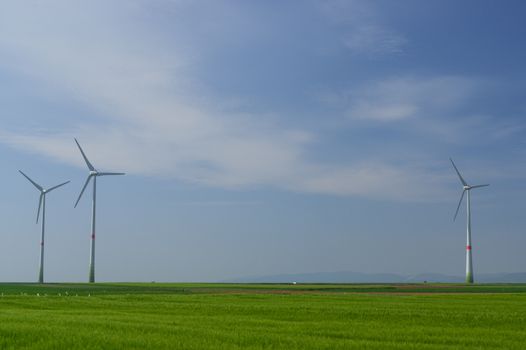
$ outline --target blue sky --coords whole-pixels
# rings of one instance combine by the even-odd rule
[[[0,281],[28,281],[37,277],[39,229],[34,223],[38,194],[16,171],[20,168],[47,187],[68,179],[73,183],[49,195],[46,276],[51,281],[83,281],[88,277],[90,208],[88,198],[72,209],[87,172],[72,137],[78,138],[95,167],[109,171],[126,171],[128,176],[99,180],[97,263],[98,280],[214,281],[243,276],[342,270],[405,273],[437,272],[458,275],[464,274],[465,210],[454,224],[452,218],[461,188],[447,157],[452,156],[468,181],[492,185],[473,194],[473,240],[475,272],[520,272],[526,267],[524,203],[526,170],[525,27],[523,21],[526,5],[521,1],[399,1],[174,1],[55,1],[3,1],[0,5],[0,157],[3,161],[1,209]]]

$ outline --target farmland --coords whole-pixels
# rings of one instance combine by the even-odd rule
[[[0,284],[0,349],[299,349],[523,349],[526,342],[526,284],[503,285],[406,284],[398,285],[337,284],[333,285],[220,284],[99,283],[95,284]]]

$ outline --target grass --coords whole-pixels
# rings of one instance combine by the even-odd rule
[[[339,285],[213,284],[103,284],[0,284],[0,349],[523,349],[526,342],[526,285],[472,285],[438,284],[372,285],[368,284]]]

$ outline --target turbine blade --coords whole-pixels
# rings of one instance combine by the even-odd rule
[[[76,202],[74,206],[76,208],[88,184],[92,177],[92,175],[89,175],[84,185]]]
[[[37,214],[36,223],[40,222],[39,221],[39,217],[42,205],[43,197],[44,197],[44,193],[41,193],[39,200],[39,204]]]
[[[97,173],[97,176],[115,175],[125,175],[125,173],[121,173],[105,172],[101,172]]]
[[[55,189],[60,187],[64,185],[69,183],[71,181],[67,181],[67,182],[62,183],[47,190],[45,191],[48,193]]]
[[[24,173],[20,170],[19,171],[20,173],[35,186],[38,190],[42,192],[43,190],[43,188],[35,182]]]
[[[456,166],[451,157],[450,160],[459,178],[461,182],[464,186],[468,186],[467,182],[464,180]]]
[[[486,187],[490,185],[488,184],[482,184],[484,185],[479,185],[471,186],[471,188],[475,188]]]
[[[89,161],[80,145],[76,139],[76,138],[74,139],[85,161],[87,166],[88,167],[90,171],[96,171],[92,164]]]
[[[455,221],[459,211],[461,203],[462,203],[463,198],[466,191],[467,190],[463,190],[461,195],[460,200],[457,207],[454,217],[453,221]]]

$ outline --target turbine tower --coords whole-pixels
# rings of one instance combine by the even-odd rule
[[[38,223],[41,210],[42,210],[41,231],[40,254],[40,262],[38,283],[44,283],[44,249],[45,227],[45,220],[46,198],[46,194],[70,182],[70,181],[65,182],[55,186],[48,189],[45,189],[30,178],[20,170],[18,171],[40,191],[39,206],[38,206],[36,223]]]
[[[91,236],[90,266],[89,267],[89,282],[94,284],[95,280],[95,238],[96,216],[96,183],[97,177],[101,176],[112,175],[125,175],[125,173],[99,172],[93,166],[89,161],[80,145],[76,139],[74,139],[90,172],[83,187],[77,200],[74,207],[76,207],[80,200],[83,194],[91,179],[93,178],[93,188],[92,211]]]
[[[463,186],[463,190],[456,210],[455,215],[453,220],[455,221],[459,211],[465,193],[467,192],[467,233],[466,256],[466,283],[474,283],[473,271],[472,254],[471,231],[471,197],[470,192],[472,189],[489,186],[489,184],[477,185],[470,185],[464,180],[452,159],[450,157],[450,160]]]

